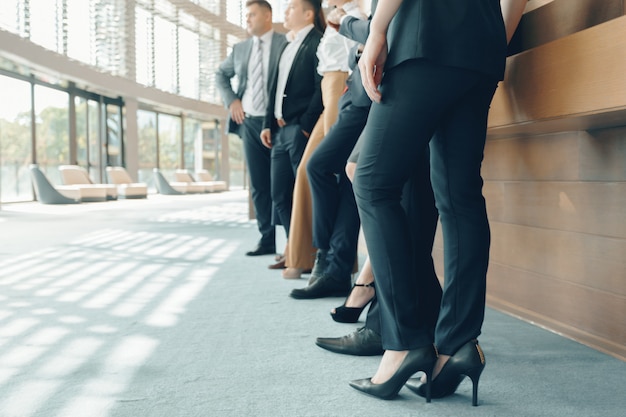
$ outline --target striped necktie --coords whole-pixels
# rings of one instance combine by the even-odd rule
[[[252,69],[251,74],[252,102],[255,110],[263,113],[266,109],[263,76],[263,58],[262,41],[259,39],[251,54],[251,61]]]

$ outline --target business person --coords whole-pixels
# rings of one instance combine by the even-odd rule
[[[271,194],[278,219],[283,226],[288,238],[291,218],[293,191],[296,172],[309,137],[323,109],[321,90],[321,77],[317,71],[318,60],[316,52],[325,28],[325,21],[320,0],[290,0],[285,13],[284,25],[294,36],[284,49],[280,59],[277,74],[271,84],[269,102],[263,128],[260,135],[263,144],[271,150]]]
[[[344,168],[347,159],[365,123],[369,109],[369,99],[365,98],[364,103],[352,101],[351,86],[358,75],[353,75],[347,80],[347,90],[341,98],[339,104],[339,115],[337,121],[330,129],[324,139],[313,152],[306,167],[310,185],[313,204],[313,246],[317,248],[316,267],[307,287],[292,290],[291,297],[298,299],[308,299],[344,295],[350,290],[351,276],[356,259],[358,236],[360,223],[351,185],[345,174]],[[358,45],[353,43],[350,54],[351,60],[355,62]],[[353,16],[349,17],[362,23],[363,28],[368,23]]]
[[[377,285],[383,346],[386,350],[374,377],[352,381],[351,386],[360,391],[385,399],[394,397],[411,375],[420,370],[426,371],[426,383],[423,391],[426,398],[443,396],[456,389],[463,374],[469,376],[473,383],[473,405],[477,404],[478,381],[485,364],[484,355],[477,342],[483,322],[490,237],[480,171],[486,135],[487,115],[495,89],[504,72],[507,36],[498,0],[455,0],[425,1],[380,0],[370,27],[370,34],[359,64],[365,89],[374,102],[364,134],[364,139],[355,176],[354,188]],[[410,175],[414,163],[419,161],[427,151],[430,142],[432,184],[443,230],[445,273],[443,297],[433,340],[419,314],[419,299],[413,294],[426,292],[419,274],[413,274],[409,253],[410,237],[406,231],[408,222],[399,202],[402,187]]]
[[[347,78],[350,72],[349,57],[349,52],[354,42],[339,34],[332,25],[327,25],[317,50],[318,62],[318,73],[322,76],[321,87],[324,110],[309,139],[296,175],[294,190],[290,232],[286,253],[285,267],[282,274],[284,278],[291,279],[300,278],[304,271],[313,269],[316,250],[313,246],[312,227],[313,220],[311,195],[306,168],[307,163],[310,157],[322,141],[336,121],[339,109],[338,102],[344,90]],[[357,0],[328,0],[329,7],[341,8],[355,17],[364,19],[367,17],[360,11]]]
[[[255,256],[275,253],[275,227],[272,222],[272,206],[270,180],[270,150],[259,140],[266,112],[269,94],[267,81],[274,79],[280,53],[287,41],[284,35],[273,31],[271,4],[264,0],[251,0],[246,2],[246,18],[247,30],[251,37],[235,45],[232,52],[219,67],[216,74],[216,84],[224,103],[229,110],[229,132],[238,134],[243,140],[244,152],[249,172],[251,195],[256,214],[257,224],[261,237],[256,247],[245,255]],[[236,75],[240,81],[236,92],[233,88],[231,81]]]

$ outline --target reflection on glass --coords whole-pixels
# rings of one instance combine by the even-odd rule
[[[154,67],[152,64],[153,48],[152,35],[152,15],[146,10],[137,5],[135,15],[135,22],[136,26],[135,37],[135,51],[136,81],[147,86],[154,86]]]
[[[107,105],[106,108],[107,143],[107,166],[122,166],[123,162],[122,147],[123,149],[122,138],[122,124],[120,107],[115,105]]]
[[[181,28],[179,31],[179,55],[180,83],[180,89],[179,94],[195,99],[199,99],[199,67],[200,63],[199,46],[199,39],[198,35],[188,30]]]
[[[90,12],[90,1],[80,0],[67,0],[67,56],[89,64],[91,63],[90,56],[90,35],[91,37],[90,26],[91,21]]]
[[[177,93],[176,76],[176,45],[175,41],[176,31],[176,25],[159,17],[154,17],[154,43],[159,46],[155,50],[155,61],[154,65],[155,77],[155,86],[160,89],[173,93]]]
[[[87,100],[81,97],[74,97],[76,116],[76,163],[81,166],[87,169],[88,167],[88,160],[89,152],[87,139],[88,113]]]
[[[168,179],[173,179],[175,169],[180,168],[181,152],[181,121],[180,117],[163,114],[158,114],[158,121],[159,155],[159,168]]]
[[[62,184],[58,169],[59,165],[70,163],[69,158],[69,97],[67,93],[42,86],[36,84],[35,89],[36,139],[36,154],[37,162],[42,170],[53,184]]]
[[[0,201],[4,202],[33,200],[32,189],[28,167],[31,162],[32,147],[31,126],[31,115],[30,84],[25,82],[0,75],[0,90],[12,100],[0,100]]]
[[[87,116],[88,125],[87,129],[88,135],[88,142],[89,172],[92,178],[97,181],[101,181],[103,179],[101,176],[101,165],[102,158],[100,134],[100,118],[99,113],[100,105],[97,101],[89,100],[88,103],[88,118]]]
[[[184,168],[190,170],[191,172],[195,171],[196,165],[196,148],[201,147],[202,141],[202,133],[201,122],[194,119],[188,118],[185,120],[184,131],[184,138],[183,145],[184,153],[183,157],[184,161]],[[198,168],[202,168],[199,165]]]
[[[152,191],[155,189],[152,171],[157,165],[157,117],[156,113],[143,110],[137,110],[138,137],[138,155],[139,159],[138,164],[138,176],[139,182],[147,183],[150,190]]]
[[[19,17],[18,8],[20,0],[2,0],[0,3],[0,28],[9,31],[13,33],[18,33],[19,23]]]

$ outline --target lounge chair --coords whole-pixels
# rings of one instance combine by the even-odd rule
[[[205,192],[211,192],[222,191],[221,185],[219,183],[222,181],[197,181],[191,174],[188,170],[180,170],[176,170],[175,174],[177,182],[181,182],[196,185],[203,188]]]
[[[200,185],[195,184],[190,182],[183,182],[177,181],[169,182],[163,175],[158,168],[154,168],[154,177],[157,190],[160,194],[167,195],[175,195],[197,193],[205,193],[205,187]]]
[[[106,170],[109,183],[116,185],[118,194],[118,198],[133,199],[146,198],[148,193],[148,188],[146,183],[134,183],[127,171],[122,167],[107,167]]]
[[[210,183],[213,185],[214,191],[228,191],[228,186],[226,181],[218,180],[214,180],[211,174],[208,170],[196,170],[196,176],[199,182],[206,183]]]
[[[87,171],[82,167],[75,165],[61,165],[59,168],[64,185],[74,185],[83,188],[87,188],[104,189],[106,196],[106,200],[117,200],[117,187],[112,184],[94,184]]]
[[[75,186],[53,186],[45,175],[36,164],[32,164],[29,168],[30,171],[36,198],[41,204],[76,204],[81,202],[81,189]]]

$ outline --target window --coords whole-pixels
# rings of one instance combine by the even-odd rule
[[[147,183],[151,189],[154,189],[154,184],[152,171],[157,165],[157,114],[153,112],[138,110],[137,114],[138,134],[138,154],[139,158],[138,165],[139,169],[138,174],[139,181]]]
[[[172,180],[175,169],[181,168],[181,121],[180,117],[164,114],[158,114],[158,138],[159,160],[159,167],[166,178]]]
[[[62,184],[58,169],[59,165],[70,163],[69,158],[69,97],[68,93],[36,84],[35,92],[36,136],[36,162],[53,184]]]
[[[27,82],[0,75],[0,91],[10,94],[11,100],[0,100],[0,201],[7,202],[32,200],[32,189],[28,167],[32,160],[31,109],[31,85]]]

